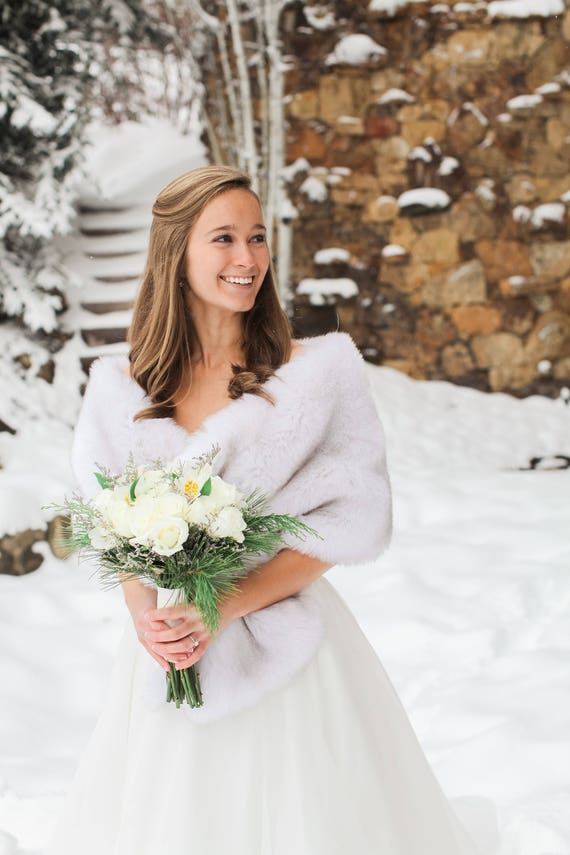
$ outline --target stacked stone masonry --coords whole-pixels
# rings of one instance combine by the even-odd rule
[[[368,360],[397,368],[416,378],[447,379],[486,390],[555,395],[570,381],[570,9],[557,15],[510,18],[488,15],[493,4],[482,3],[441,4],[334,0],[314,4],[297,2],[284,19],[287,72],[287,193],[294,207],[292,278],[294,295],[295,324],[300,334],[340,327],[350,331]],[[326,280],[319,290],[305,284],[313,279]]]

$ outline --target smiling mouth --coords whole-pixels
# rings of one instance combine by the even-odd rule
[[[248,286],[254,283],[255,276],[243,277],[221,276],[220,277],[223,281],[229,284],[241,286]]]

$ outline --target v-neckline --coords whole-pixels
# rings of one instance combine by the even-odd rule
[[[238,398],[229,400],[224,406],[204,417],[198,426],[191,431],[184,427],[171,416],[163,417],[160,421],[167,423],[178,433],[188,439],[197,437],[205,434],[213,421],[218,417],[237,407],[247,397],[243,395]],[[283,379],[282,375],[287,373],[291,366],[299,360],[305,357],[310,345],[315,342],[315,338],[297,340],[302,346],[297,355],[277,368],[263,386],[269,387],[277,379]],[[119,372],[121,376],[129,386],[129,388],[134,388],[141,393],[141,404],[150,406],[151,401],[142,388],[130,375],[125,374],[123,370],[125,357],[119,357],[123,365],[119,364]],[[259,396],[248,396],[262,402],[269,403]]]

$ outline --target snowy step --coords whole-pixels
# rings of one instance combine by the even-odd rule
[[[77,244],[85,255],[98,257],[111,256],[133,253],[146,253],[149,235],[147,229],[139,229],[132,232],[93,236],[83,234]]]
[[[142,207],[127,208],[114,211],[107,210],[95,212],[85,212],[80,215],[80,231],[84,234],[103,235],[121,232],[131,232],[142,229],[149,229],[152,219],[150,206]]]
[[[128,279],[124,281],[116,283],[103,283],[95,282],[86,284],[81,290],[80,295],[80,300],[83,305],[87,303],[92,304],[97,304],[119,302],[132,302],[136,295],[139,280],[138,279]]]
[[[75,253],[66,259],[66,264],[70,269],[84,277],[97,280],[117,283],[126,279],[136,279],[140,277],[146,264],[146,253],[133,253],[112,257],[89,257],[81,253]]]
[[[130,325],[132,314],[131,310],[114,311],[103,314],[95,314],[85,310],[79,312],[79,324],[82,331],[92,330],[113,329],[125,329]]]

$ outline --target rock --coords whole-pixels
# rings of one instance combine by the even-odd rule
[[[532,271],[528,247],[524,244],[514,241],[484,239],[476,242],[475,250],[484,266],[488,281],[495,281],[515,275],[520,276],[531,276]]]
[[[43,556],[33,550],[33,545],[46,539],[46,534],[45,530],[30,529],[11,535],[6,535],[0,539],[0,573],[11,575],[23,575],[37,569],[43,563]]]
[[[525,205],[531,204],[539,198],[537,187],[532,175],[528,174],[515,174],[506,185],[506,189],[509,197],[510,202],[513,207],[520,204]]]
[[[426,308],[420,310],[416,319],[415,334],[415,338],[417,342],[430,348],[435,348],[440,349],[454,340],[457,336],[457,330],[454,325],[446,315],[440,312],[433,312]]]
[[[53,360],[49,359],[46,363],[42,364],[38,370],[36,376],[49,384],[52,384],[54,379],[55,373],[55,364]]]
[[[323,163],[327,155],[327,148],[325,138],[320,129],[306,124],[302,126],[291,127],[288,132],[287,143],[287,151],[288,159],[292,162],[298,158],[306,158],[313,163]]]
[[[547,130],[546,137],[548,145],[557,151],[559,151],[568,146],[570,135],[570,127],[567,123],[563,122],[556,118],[553,118],[547,121]]]
[[[445,375],[452,378],[456,378],[464,375],[471,371],[474,367],[474,363],[470,353],[465,344],[458,342],[445,346],[442,352],[442,364]]]
[[[562,381],[568,383],[570,382],[570,355],[564,358],[556,361],[553,366],[553,376],[557,379]]]
[[[459,239],[458,234],[450,230],[441,228],[424,232],[417,240],[413,247],[412,254],[413,261],[417,263],[426,262],[450,266],[459,262]]]
[[[310,89],[298,92],[291,96],[291,99],[285,107],[290,116],[301,119],[305,119],[309,120],[314,118],[319,115],[319,92],[315,89]]]
[[[556,278],[562,278],[570,274],[570,241],[535,243],[531,245],[530,254],[530,258],[532,265],[532,271],[537,277]]]
[[[541,359],[553,359],[570,355],[570,316],[562,312],[555,310],[542,314],[529,336],[526,345],[526,350],[530,359],[537,361]]]
[[[413,302],[423,302],[430,307],[452,307],[450,306],[485,302],[486,296],[486,281],[483,267],[478,260],[473,260],[462,265],[449,273],[431,276],[419,293],[413,295]]]
[[[477,198],[471,193],[466,193],[453,205],[447,220],[448,226],[453,228],[459,236],[461,241],[471,242],[487,237],[494,237],[496,233],[496,220],[486,212]]]
[[[320,77],[318,96],[319,112],[318,117],[328,124],[333,124],[339,117],[344,115],[351,116],[357,114],[350,78],[334,74],[325,74]]]
[[[423,120],[415,121],[402,124],[401,136],[406,140],[410,148],[421,145],[426,138],[432,138],[439,142],[445,138],[446,130],[446,125],[444,122],[431,119],[425,119]]]
[[[528,298],[520,297],[522,298],[512,299],[505,302],[502,308],[503,327],[505,331],[512,332],[518,335],[524,335],[532,329],[537,315],[537,311]]]
[[[488,368],[505,364],[521,362],[523,357],[523,346],[519,337],[511,333],[498,332],[493,334],[477,335],[472,339],[472,349],[478,366],[482,368]]]
[[[478,144],[484,139],[487,131],[488,121],[479,110],[470,104],[464,104],[461,108],[453,113],[449,120],[449,127],[447,138],[454,153],[461,156]]]
[[[338,134],[344,134],[350,136],[363,136],[365,132],[363,120],[359,118],[351,116],[340,116],[335,123],[335,132]]]
[[[562,33],[564,39],[568,42],[570,42],[570,8],[565,13],[563,18]]]
[[[522,360],[517,363],[506,363],[493,366],[489,371],[489,383],[492,391],[503,391],[511,389],[522,389],[531,383],[536,373],[536,369],[533,363]]]
[[[367,136],[371,137],[386,138],[398,135],[400,134],[400,123],[393,117],[386,114],[386,110],[380,106],[375,104],[368,106],[364,121],[364,131]]]
[[[399,209],[396,198],[389,196],[380,196],[368,203],[363,213],[363,222],[375,222],[379,223],[392,222],[399,216]]]
[[[502,322],[502,313],[496,308],[491,306],[475,305],[461,306],[451,310],[451,315],[456,326],[459,331],[470,335],[479,334],[488,334],[496,332],[501,328]]]

